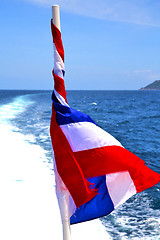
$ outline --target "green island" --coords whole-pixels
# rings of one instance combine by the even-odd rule
[[[139,90],[160,90],[160,80],[155,80],[154,82],[150,84],[145,87],[143,87]]]

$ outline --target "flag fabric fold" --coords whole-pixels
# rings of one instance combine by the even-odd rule
[[[160,182],[160,175],[146,166],[144,161],[126,149],[112,136],[96,125],[96,123],[87,115],[71,108],[67,102],[64,80],[64,75],[65,71],[64,64],[64,51],[60,32],[51,21],[51,26],[53,38],[54,50],[54,68],[53,72],[54,82],[54,90],[52,96],[52,111],[50,132],[55,160],[56,169],[69,194],[71,199],[69,208],[73,208],[70,212],[70,220],[71,224],[85,221],[100,217],[108,214],[125,201],[135,194],[155,185]]]

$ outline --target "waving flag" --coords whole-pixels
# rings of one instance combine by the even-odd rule
[[[52,96],[53,101],[50,132],[55,160],[55,167],[57,179],[57,194],[64,192],[68,193],[68,206],[70,214],[70,223],[72,224],[89,220],[103,216],[108,214],[128,199],[135,194],[155,185],[160,181],[160,175],[147,167],[144,161],[123,147],[119,141],[96,125],[96,123],[87,115],[71,108],[67,102],[64,80],[64,75],[65,71],[64,64],[64,51],[61,38],[61,34],[58,28],[51,21],[51,25],[54,47],[54,60],[55,64],[53,72],[54,82],[54,90]]]

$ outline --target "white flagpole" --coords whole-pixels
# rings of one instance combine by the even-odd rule
[[[58,200],[61,214],[63,230],[63,240],[71,240],[70,225],[69,208],[68,203],[69,205],[69,200],[67,195],[66,194],[62,192],[63,193],[59,194],[59,198]],[[60,27],[60,17],[59,6],[57,5],[53,5],[52,8],[52,17],[53,23],[61,32]]]

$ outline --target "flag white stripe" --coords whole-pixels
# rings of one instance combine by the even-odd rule
[[[63,72],[61,71],[65,71],[65,68],[64,63],[56,48],[56,47],[54,43],[54,73],[58,76],[63,79]]]
[[[71,147],[73,152],[96,148],[107,146],[111,146],[113,145],[120,146],[122,147],[121,143],[108,133],[106,132],[102,129],[94,124],[90,122],[75,122],[77,123],[73,123],[62,125],[60,126],[68,141]]]
[[[128,199],[135,194],[136,194],[136,189],[134,184],[132,180],[128,171],[123,171],[125,172],[120,172],[108,174],[106,176],[106,183],[108,191],[113,203],[115,208],[116,208],[123,203]]]

